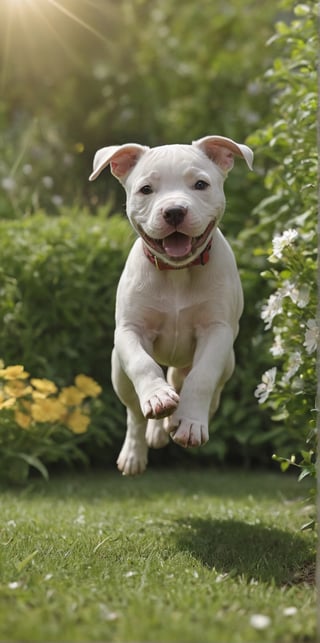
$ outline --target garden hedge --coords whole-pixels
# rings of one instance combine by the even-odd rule
[[[132,240],[131,232],[125,219],[117,216],[109,218],[104,213],[97,217],[91,217],[84,213],[73,212],[59,217],[48,217],[43,213],[39,213],[30,218],[12,222],[0,221],[0,334],[1,356],[6,365],[20,363],[35,377],[46,377],[53,380],[60,386],[69,385],[76,374],[83,373],[92,377],[102,385],[104,391],[99,416],[96,420],[104,429],[109,443],[123,425],[123,411],[110,388],[110,356],[113,339],[115,290],[127,250]],[[98,447],[92,443],[93,451]]]

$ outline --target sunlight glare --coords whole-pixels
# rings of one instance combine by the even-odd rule
[[[7,0],[7,3],[11,5],[22,6],[24,4],[29,4],[29,0]]]
[[[24,8],[30,8],[30,5],[34,4],[37,0],[6,0],[7,4],[8,6],[9,4],[10,9],[13,10],[16,8],[20,11]]]

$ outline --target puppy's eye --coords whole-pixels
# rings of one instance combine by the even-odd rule
[[[195,183],[194,188],[196,190],[205,190],[209,185],[206,181],[202,180],[199,180]]]
[[[153,190],[151,186],[147,184],[147,185],[142,186],[139,191],[141,193],[145,195],[148,195],[152,193],[153,191]]]

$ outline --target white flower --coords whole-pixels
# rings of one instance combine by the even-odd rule
[[[262,381],[257,387],[254,394],[258,399],[259,405],[265,402],[274,388],[277,369],[278,368],[274,367],[265,372],[262,376]]]
[[[250,619],[250,622],[251,626],[258,630],[262,630],[266,628],[271,624],[271,620],[268,616],[260,614],[253,614]]]
[[[302,362],[302,360],[300,351],[294,351],[296,352],[292,353],[289,359],[288,364],[288,368],[287,372],[283,377],[281,381],[286,384],[295,374],[299,369]]]
[[[118,619],[120,615],[116,612],[110,611],[110,610],[107,605],[100,603],[99,606],[101,617],[103,620],[110,621],[114,621]]]
[[[228,573],[221,573],[223,574],[219,574],[216,578],[215,581],[216,583],[220,583],[226,580],[228,576]]]
[[[284,231],[282,235],[275,235],[272,242],[273,246],[273,253],[272,257],[277,257],[275,258],[281,259],[283,255],[282,256],[282,252],[285,247],[291,246],[293,242],[297,239],[298,235],[297,230],[293,229],[289,229]]]
[[[283,340],[279,332],[274,337],[274,341],[273,345],[270,349],[271,354],[275,357],[281,357],[284,353]]]
[[[282,304],[283,296],[282,289],[279,289],[273,294],[269,297],[267,304],[262,307],[261,317],[265,323],[265,329],[267,330],[271,328],[274,317],[282,312],[283,308],[282,309]]]
[[[124,575],[126,578],[130,578],[138,574],[138,572],[136,571],[131,570],[131,571],[126,572]]]
[[[299,308],[303,308],[308,305],[310,297],[310,287],[305,284],[298,286],[294,281],[286,280],[281,288],[275,291],[275,293],[271,294],[266,304],[262,306],[261,318],[265,321],[265,331],[271,328],[274,317],[283,312],[283,299],[289,296],[293,303],[297,305]]]
[[[16,187],[16,183],[14,179],[13,178],[9,176],[2,179],[1,183],[2,187],[5,191],[9,192],[13,191]]]
[[[291,607],[284,608],[283,613],[286,616],[292,616],[296,614],[298,610],[297,609],[297,608],[293,606]]]
[[[51,200],[54,205],[58,207],[59,207],[63,204],[63,200],[62,196],[58,195],[53,195]]]
[[[48,189],[50,189],[53,187],[54,183],[53,178],[50,176],[43,176],[42,178],[42,182],[44,186]]]
[[[33,170],[32,165],[28,163],[23,166],[23,173],[27,176],[31,174]]]
[[[287,296],[291,298],[292,302],[296,304],[300,308],[306,307],[309,302],[310,296],[310,288],[308,285],[304,284],[300,287],[295,283],[291,281],[287,280],[284,284],[281,290],[284,298]]]
[[[17,588],[21,587],[21,583],[22,585],[21,581],[13,581],[8,584],[8,588],[11,589],[19,589]]]
[[[316,319],[309,319],[307,322],[307,329],[305,333],[305,340],[303,344],[306,348],[308,354],[310,354],[316,350],[319,338],[319,328]]]

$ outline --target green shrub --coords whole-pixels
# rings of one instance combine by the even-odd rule
[[[28,370],[64,383],[80,370],[100,381],[106,378],[106,357],[113,339],[115,289],[132,237],[127,221],[119,217],[91,217],[84,213],[75,212],[58,218],[49,218],[40,213],[30,218],[12,222],[0,222],[1,291],[0,306],[0,341],[4,351],[3,357],[6,363],[22,362]]]
[[[107,433],[110,442],[124,424],[122,407],[113,394],[110,381],[110,355],[113,342],[115,293],[118,279],[133,237],[126,219],[116,216],[109,218],[102,212],[98,217],[90,217],[87,213],[72,212],[55,218],[49,218],[42,213],[17,221],[0,221],[0,343],[5,363],[22,363],[28,371],[53,380],[60,386],[70,384],[77,373],[82,372],[95,379],[103,388],[100,407],[95,410],[95,423]]]

